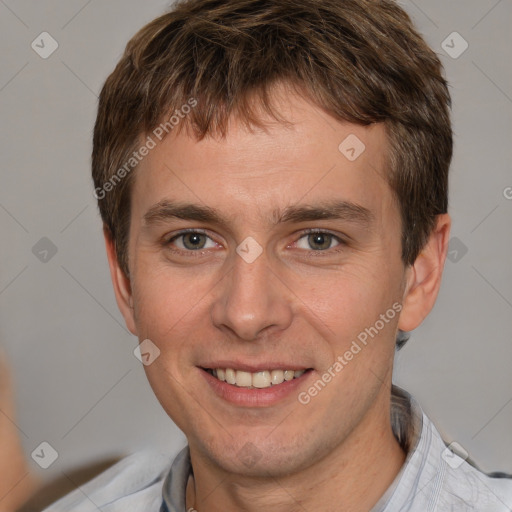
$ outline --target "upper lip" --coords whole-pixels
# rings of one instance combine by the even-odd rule
[[[228,368],[254,373],[267,370],[306,370],[312,368],[302,364],[289,362],[285,363],[281,362],[271,362],[251,363],[251,364],[238,361],[219,360],[219,361],[205,363],[198,365],[204,369],[219,369],[217,368],[226,369]]]

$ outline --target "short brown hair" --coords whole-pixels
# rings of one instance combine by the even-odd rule
[[[415,30],[408,16],[393,0],[187,0],[176,4],[172,10],[143,27],[127,45],[124,54],[102,89],[94,132],[92,171],[100,212],[105,226],[115,243],[118,261],[125,274],[129,276],[127,248],[130,219],[130,193],[136,161],[127,167],[134,150],[167,117],[194,99],[196,104],[178,126],[191,128],[198,140],[209,134],[226,135],[228,117],[236,115],[248,125],[260,125],[256,103],[279,120],[268,94],[277,83],[286,83],[337,119],[363,125],[384,122],[389,142],[387,178],[400,210],[402,222],[402,259],[406,266],[413,263],[426,242],[438,215],[448,211],[448,171],[452,154],[452,134],[450,120],[450,97],[439,59]]]

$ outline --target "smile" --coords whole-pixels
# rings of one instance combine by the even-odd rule
[[[285,381],[289,381],[298,378],[304,374],[306,370],[265,370],[252,373],[247,371],[237,370],[230,368],[220,368],[212,369],[204,368],[208,373],[219,380],[237,387],[246,388],[259,388],[257,389],[267,388],[281,384]]]

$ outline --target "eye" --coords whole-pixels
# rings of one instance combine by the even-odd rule
[[[330,249],[339,245],[343,243],[341,239],[330,233],[321,231],[310,231],[304,235],[298,240],[296,244],[298,248],[308,250],[312,249],[316,251],[324,251]]]
[[[214,248],[216,245],[214,241],[204,233],[197,231],[187,231],[176,235],[167,242],[168,245],[173,245],[181,250],[190,251],[196,251],[198,250]]]

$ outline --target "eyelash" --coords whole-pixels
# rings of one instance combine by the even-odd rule
[[[199,257],[203,255],[208,249],[204,250],[198,250],[194,251],[192,250],[188,250],[176,249],[171,246],[172,242],[181,237],[187,234],[201,234],[209,237],[206,231],[198,229],[185,229],[174,235],[168,240],[164,241],[164,245],[173,253],[180,255],[185,255],[188,257]]]
[[[343,239],[343,238],[328,231],[316,228],[309,228],[301,232],[300,236],[297,241],[308,235],[313,234],[322,234],[331,236],[334,240],[338,242],[338,245],[333,248],[322,250],[311,250],[307,251],[310,255],[319,256],[327,256],[340,252],[346,248],[347,244],[347,240]]]
[[[329,235],[338,242],[338,245],[331,249],[319,250],[312,250],[306,252],[308,252],[316,256],[329,255],[333,253],[340,252],[347,244],[346,240],[337,235],[328,231],[316,228],[309,228],[301,232],[297,241],[311,234],[320,234]],[[174,235],[171,238],[164,241],[164,245],[172,252],[181,255],[185,255],[188,257],[199,257],[205,254],[210,249],[200,250],[185,250],[172,248],[172,242],[187,234],[201,234],[206,236],[211,239],[206,231],[198,229],[185,229]],[[306,251],[305,249],[299,249],[302,251]]]

